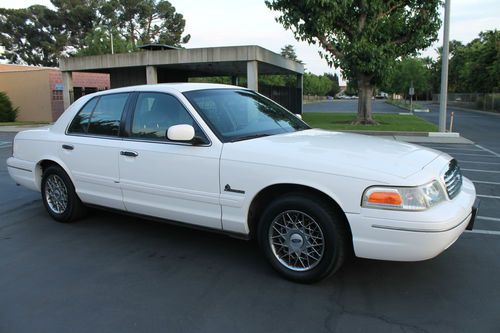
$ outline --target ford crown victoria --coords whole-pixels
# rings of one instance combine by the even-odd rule
[[[132,214],[215,230],[247,239],[256,239],[271,265],[286,278],[301,282],[317,281],[335,272],[351,254],[365,258],[402,261],[417,261],[434,257],[454,243],[467,227],[471,228],[474,220],[476,195],[474,185],[461,174],[458,162],[445,153],[415,145],[361,135],[312,129],[298,117],[272,101],[250,90],[233,86],[185,83],[138,86],[115,89],[84,96],[71,105],[55,123],[49,127],[21,132],[15,136],[12,157],[7,160],[9,173],[16,183],[40,192],[47,211],[58,222],[71,222],[83,217],[86,207],[102,207]]]

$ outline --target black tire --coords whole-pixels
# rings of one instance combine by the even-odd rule
[[[329,203],[319,197],[304,193],[293,193],[275,199],[264,211],[260,219],[257,232],[259,246],[275,270],[284,277],[295,282],[310,283],[324,279],[336,272],[342,265],[349,252],[350,239],[345,220],[340,216],[338,211]],[[292,214],[292,221],[294,215],[303,218],[304,224],[313,225],[317,234],[323,236],[324,248],[315,247],[322,253],[321,257],[318,253],[316,261],[309,255],[304,255],[305,250],[317,245],[310,243],[313,238],[310,229],[298,237],[292,235],[296,232],[304,231],[304,228],[292,229],[281,228],[281,224],[288,224],[281,219],[288,220],[286,213]],[[279,259],[280,255],[298,244],[301,245],[297,251],[301,251],[299,256],[303,259],[309,257],[313,263],[309,265],[309,259],[305,268],[291,267],[293,260],[289,254]],[[274,243],[276,236],[281,242],[288,243],[289,247],[276,246]],[[280,236],[284,232],[289,236]],[[300,266],[301,262],[294,265]],[[314,252],[308,252],[315,256]],[[273,226],[281,229],[275,229]]]
[[[73,184],[71,180],[64,170],[61,167],[53,165],[45,169],[42,177],[41,188],[42,200],[45,207],[50,216],[58,222],[67,223],[73,222],[84,216],[85,211],[85,207],[77,195]],[[51,190],[51,186],[55,181],[58,186],[58,194]],[[51,200],[51,199],[58,195],[60,196],[64,196],[64,192],[67,200]],[[58,204],[61,202],[66,202],[66,204]]]

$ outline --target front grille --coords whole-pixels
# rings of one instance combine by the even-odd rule
[[[462,184],[462,174],[457,162],[454,158],[449,164],[449,169],[444,175],[444,179],[446,186],[446,188],[449,198],[452,199],[459,194]]]

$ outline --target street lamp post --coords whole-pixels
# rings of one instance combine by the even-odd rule
[[[440,98],[439,125],[439,132],[446,132],[446,123],[447,101],[448,75],[448,68],[449,46],[449,35],[450,13],[450,0],[445,0],[445,16],[444,23],[443,40],[442,63],[441,77]]]
[[[113,31],[114,30],[110,29],[110,33],[111,49],[111,54],[114,54],[114,46],[113,35]]]

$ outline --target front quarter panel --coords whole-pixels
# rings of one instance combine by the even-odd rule
[[[259,192],[272,185],[285,184],[301,185],[315,189],[327,195],[337,202],[344,212],[359,213],[361,193],[370,183],[366,180],[315,172],[294,168],[287,168],[269,165],[237,161],[222,158],[220,166],[222,218],[223,230],[243,234],[249,234],[248,219],[248,213],[250,205]],[[232,190],[240,191],[240,193],[225,191],[226,184],[230,186]]]

